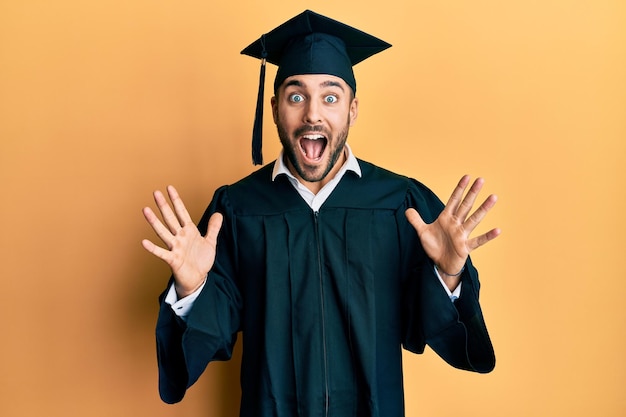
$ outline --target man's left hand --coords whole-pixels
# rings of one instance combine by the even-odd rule
[[[405,214],[409,222],[416,230],[425,252],[435,264],[443,279],[448,283],[450,277],[457,285],[460,278],[456,275],[463,269],[470,252],[500,235],[500,229],[496,228],[471,239],[470,235],[497,201],[497,196],[492,194],[470,215],[474,202],[484,183],[482,178],[476,179],[465,196],[463,195],[470,181],[470,177],[466,175],[461,178],[444,209],[433,223],[426,224],[416,210],[412,208],[408,209]]]

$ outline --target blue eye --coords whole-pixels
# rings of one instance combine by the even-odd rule
[[[338,100],[336,96],[332,95],[329,95],[325,97],[324,100],[326,103],[334,103]]]
[[[293,94],[289,96],[289,100],[295,103],[299,103],[303,101],[304,101],[304,97],[302,95],[298,94]]]

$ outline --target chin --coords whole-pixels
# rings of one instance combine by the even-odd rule
[[[296,167],[296,170],[302,179],[308,182],[318,182],[323,180],[327,175],[330,170],[327,166],[320,165],[313,167],[306,165],[300,165]]]

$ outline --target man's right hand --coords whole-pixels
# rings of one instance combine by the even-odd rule
[[[167,192],[172,203],[173,211],[162,192],[154,191],[154,198],[161,215],[163,223],[150,207],[143,208],[144,216],[158,236],[166,245],[167,249],[156,245],[151,241],[145,238],[142,242],[143,247],[149,252],[166,262],[170,267],[175,280],[175,288],[179,299],[183,298],[197,290],[203,283],[215,260],[217,239],[224,217],[219,213],[214,213],[209,220],[206,236],[202,236],[190,216],[181,198],[173,186],[167,186]]]

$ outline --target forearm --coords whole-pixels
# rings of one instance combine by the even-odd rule
[[[435,264],[434,268],[437,275],[440,279],[451,292],[455,291],[456,288],[460,285],[461,281],[461,275],[465,269],[464,265],[459,272],[452,274],[446,272]]]
[[[433,269],[440,283],[452,301],[454,301],[460,297],[462,284],[461,281],[461,276],[449,276],[442,274],[440,270],[435,266]]]
[[[169,288],[166,293],[164,300],[165,303],[170,305],[174,313],[184,321],[191,310],[196,299],[206,284],[206,278],[197,289],[186,296],[181,297],[176,289],[175,283],[170,284]]]

